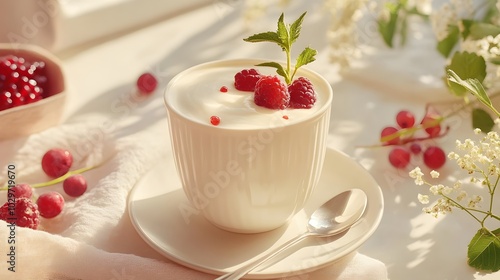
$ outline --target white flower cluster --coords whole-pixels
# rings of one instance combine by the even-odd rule
[[[330,48],[330,59],[334,62],[338,63],[342,66],[349,66],[350,62],[353,58],[357,58],[361,56],[361,51],[359,47],[359,39],[358,35],[362,33],[357,30],[359,27],[357,24],[359,20],[363,15],[361,11],[364,8],[370,9],[369,5],[367,6],[368,0],[362,0],[342,1],[334,0],[325,0],[325,7],[329,14],[330,18],[330,25],[328,31],[328,37]]]
[[[457,26],[462,29],[463,27],[460,21],[461,19],[472,18],[474,15],[474,8],[472,0],[452,0],[449,2],[445,3],[438,9],[432,12],[431,16],[430,14],[431,23],[437,39],[440,41],[446,38],[449,34],[449,26]]]
[[[470,139],[467,139],[463,142],[456,140],[456,152],[450,152],[448,157],[456,162],[459,167],[467,172],[471,177],[470,181],[488,189],[489,194],[494,193],[497,184],[500,177],[500,137],[497,132],[489,132],[481,139],[477,143]],[[415,180],[416,185],[425,185],[429,186],[429,194],[418,194],[418,200],[423,204],[430,204],[430,194],[439,197],[432,206],[423,208],[423,211],[436,217],[440,214],[445,214],[452,211],[453,207],[461,209],[470,212],[484,212],[478,210],[483,197],[475,194],[469,195],[462,187],[462,182],[456,181],[452,187],[441,184],[433,184],[423,179],[424,175],[420,168],[418,167],[409,172],[409,176]],[[439,173],[433,170],[429,173],[433,179],[439,178]],[[480,134],[480,130],[476,128],[475,133]],[[495,181],[490,179],[495,177]]]

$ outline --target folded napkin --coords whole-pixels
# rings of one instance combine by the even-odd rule
[[[135,28],[164,18],[173,16],[185,10],[210,3],[211,1],[205,0],[164,1],[150,0],[112,0],[90,1],[58,0],[27,0],[22,2],[16,1],[0,1],[0,11],[5,11],[0,18],[0,42],[9,43],[29,43],[39,45],[52,51],[62,51],[73,47]]]
[[[65,124],[26,138],[0,142],[0,153],[9,157],[1,159],[2,166],[8,162],[15,164],[18,175],[18,182],[42,182],[47,180],[40,167],[39,160],[45,151],[56,146],[70,150],[74,157],[73,169],[89,166],[100,165],[84,174],[88,181],[88,191],[77,199],[65,196],[65,208],[59,216],[53,219],[43,219],[39,230],[15,228],[15,272],[9,272],[6,253],[11,251],[7,241],[11,231],[4,221],[0,221],[0,279],[65,279],[111,279],[115,280],[162,279],[214,279],[215,276],[196,271],[175,263],[160,255],[143,241],[132,226],[127,209],[127,196],[136,183],[170,148],[166,118],[162,104],[159,100],[154,107],[119,117],[93,113],[69,119]],[[359,253],[353,253],[352,256],[314,272],[285,279],[387,279],[387,270],[383,263]],[[35,190],[38,195],[51,189],[63,193],[61,184]],[[0,203],[5,203],[4,191],[0,196]],[[6,178],[3,170],[1,178]]]

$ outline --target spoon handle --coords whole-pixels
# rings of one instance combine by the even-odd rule
[[[310,232],[306,232],[291,239],[280,246],[271,251],[259,258],[254,261],[249,263],[234,271],[221,276],[214,280],[232,280],[239,279],[260,265],[299,242],[310,235]]]

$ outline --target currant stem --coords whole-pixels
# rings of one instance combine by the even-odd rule
[[[46,182],[34,184],[31,185],[32,188],[40,188],[52,185],[59,183],[63,181],[69,177],[76,174],[80,174],[95,168],[99,166],[100,165],[96,165],[94,166],[81,168],[73,171],[68,172],[64,175],[52,180]],[[6,185],[4,187],[0,188],[0,191],[8,190],[10,186]]]

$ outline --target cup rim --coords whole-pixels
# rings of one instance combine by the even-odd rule
[[[245,127],[241,128],[237,127],[222,127],[210,125],[209,123],[203,123],[187,117],[180,111],[172,106],[169,101],[168,94],[169,90],[175,82],[191,72],[197,69],[209,66],[226,65],[230,66],[233,65],[239,65],[243,64],[251,66],[269,61],[268,59],[263,59],[257,58],[253,59],[243,58],[238,58],[234,59],[226,59],[214,60],[198,64],[185,69],[174,76],[169,82],[164,90],[163,95],[164,103],[168,111],[174,113],[183,119],[190,123],[198,125],[202,127],[212,128],[229,131],[256,131],[270,128],[263,128]],[[324,84],[326,89],[327,89],[325,94],[326,98],[324,104],[309,117],[291,124],[283,124],[279,125],[277,123],[274,127],[294,126],[306,123],[316,119],[325,114],[331,107],[333,96],[333,91],[331,85],[323,76],[316,72],[305,67],[301,67],[297,72],[309,76],[314,77]]]

